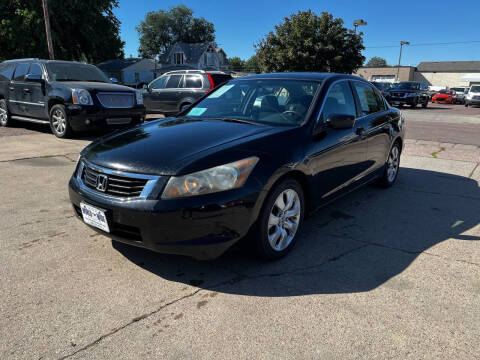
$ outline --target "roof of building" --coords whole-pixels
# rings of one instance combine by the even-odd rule
[[[190,43],[178,42],[165,52],[161,57],[160,62],[167,63],[171,52],[174,46],[179,46],[182,50],[186,58],[185,62],[190,63],[197,63],[202,55],[207,49],[211,45],[213,46],[214,44],[209,42],[201,43]]]
[[[422,62],[417,66],[417,70],[423,72],[480,72],[480,61],[442,61],[440,62]]]
[[[143,59],[139,58],[128,58],[126,59],[118,59],[108,60],[97,65],[101,70],[106,71],[120,71],[124,69],[141,61]]]
[[[125,70],[145,71],[153,71],[155,68],[155,62],[151,59],[141,59],[141,60],[131,65],[124,69]],[[159,67],[158,63],[157,65],[157,69]]]

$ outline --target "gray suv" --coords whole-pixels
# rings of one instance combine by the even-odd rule
[[[232,79],[231,75],[220,71],[187,70],[169,71],[153,81],[144,88],[143,98],[147,113],[159,113],[167,115],[174,115],[189,106],[214,88]]]

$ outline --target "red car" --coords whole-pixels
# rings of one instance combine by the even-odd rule
[[[455,102],[455,95],[454,91],[446,90],[442,90],[437,93],[434,94],[432,98],[432,103],[447,103],[451,104]]]

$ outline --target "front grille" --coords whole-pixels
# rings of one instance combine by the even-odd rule
[[[472,99],[475,100],[480,100],[480,96],[473,96]]]
[[[133,178],[117,175],[106,174],[85,164],[83,168],[82,181],[87,187],[109,195],[124,198],[136,197],[140,196],[148,180],[146,179]],[[105,192],[97,189],[97,179],[100,174],[107,177]]]
[[[403,93],[393,93],[394,96],[399,97],[403,97],[406,95]]]
[[[132,108],[134,105],[134,97],[133,93],[97,93],[97,97],[103,107],[108,108]]]

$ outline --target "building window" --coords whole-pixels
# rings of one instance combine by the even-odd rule
[[[184,64],[184,54],[182,53],[174,53],[174,64],[179,65]]]
[[[140,74],[137,72],[136,71],[134,75],[135,77],[135,83],[139,83],[140,79]]]

